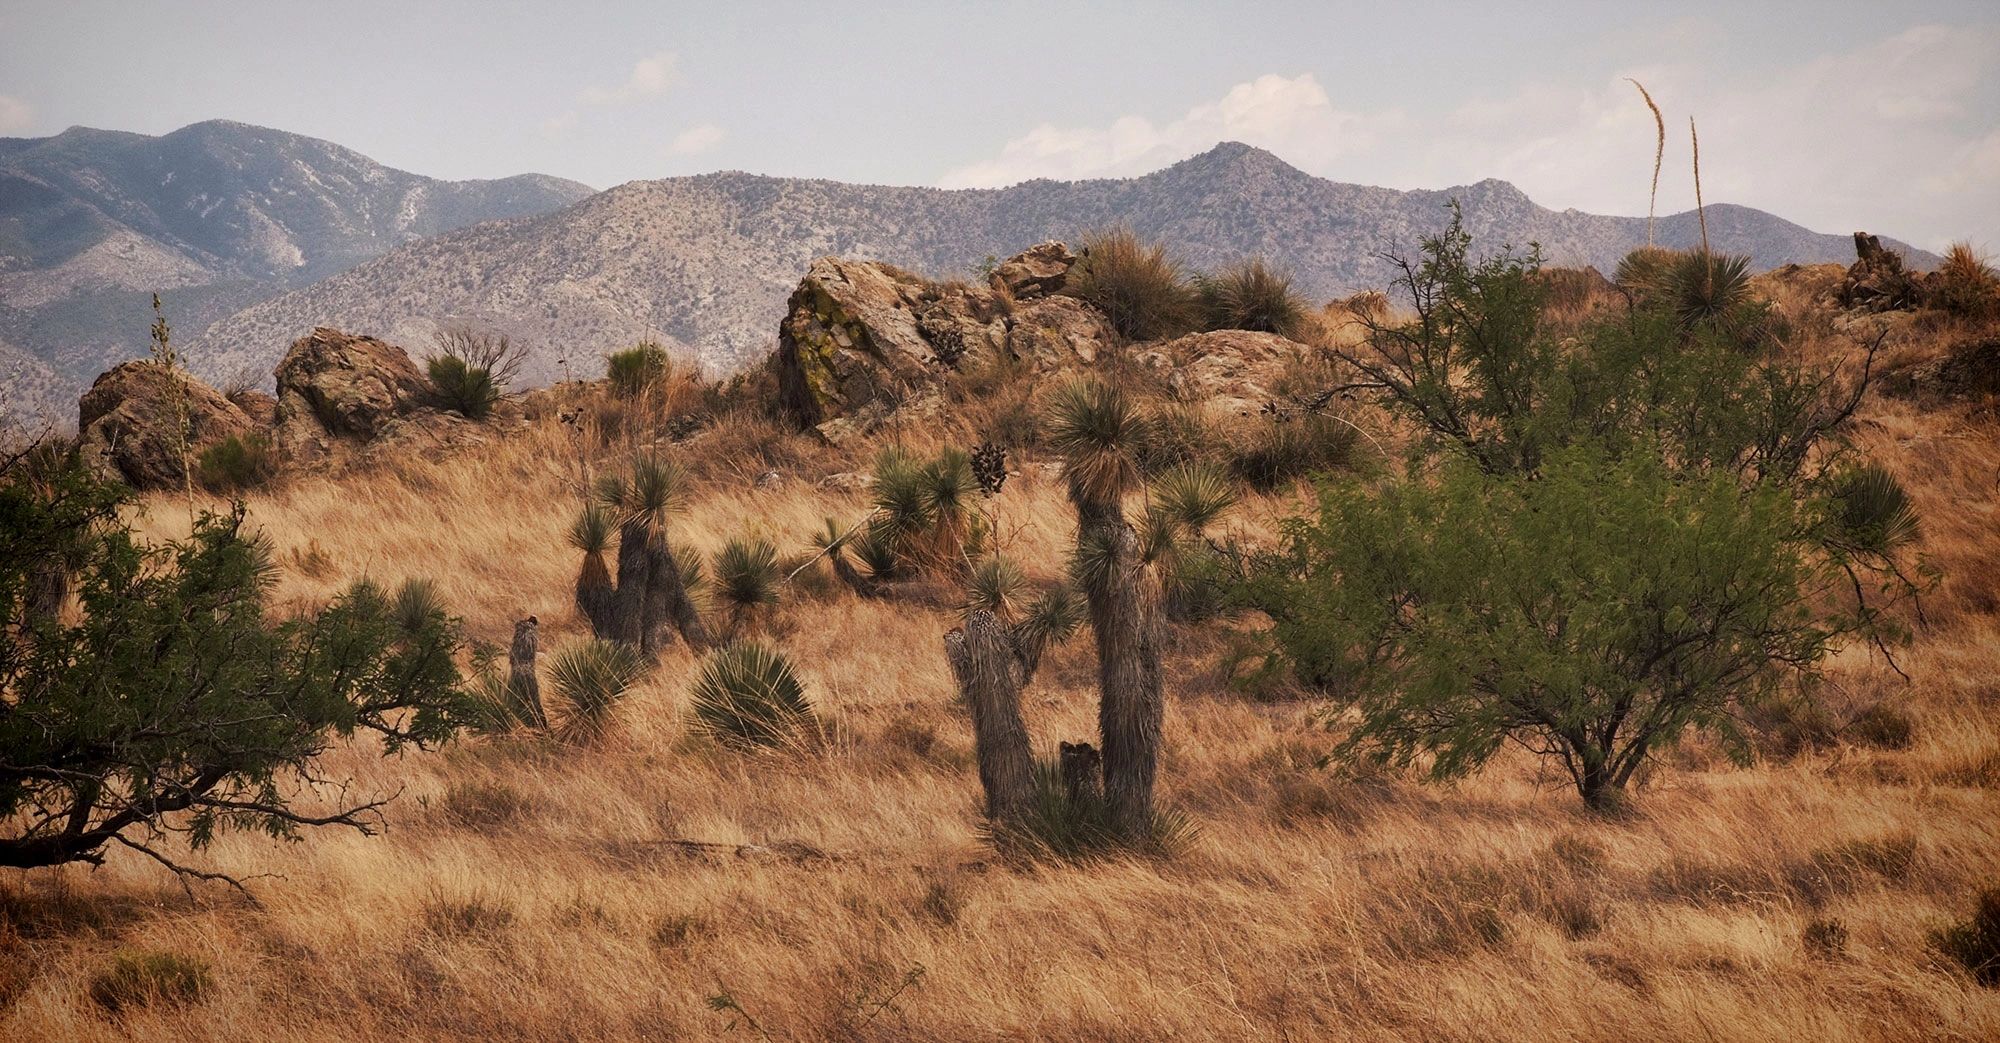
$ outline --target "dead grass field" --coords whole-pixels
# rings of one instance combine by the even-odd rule
[[[1162,791],[1200,824],[1194,846],[1175,860],[1008,866],[979,842],[970,740],[938,641],[953,618],[946,600],[860,601],[828,584],[800,584],[770,623],[830,725],[822,749],[762,756],[723,752],[687,737],[682,706],[696,660],[677,645],[592,748],[478,738],[384,762],[369,751],[341,751],[329,767],[365,795],[400,791],[382,837],[322,830],[293,845],[229,835],[197,858],[248,877],[255,904],[216,885],[185,892],[157,865],[114,851],[105,867],[41,870],[0,881],[0,1038],[31,1040],[576,1040],[709,1038],[944,1040],[1668,1039],[1977,1040],[2000,1038],[2000,990],[1982,989],[1926,941],[2000,878],[2000,432],[1993,413],[1875,397],[1858,421],[1858,443],[1912,486],[1943,583],[1926,604],[1932,625],[1903,656],[1908,685],[1856,650],[1841,656],[1828,699],[1842,721],[1880,700],[1914,720],[1908,746],[1884,749],[1853,738],[1739,769],[1698,741],[1660,761],[1622,817],[1587,814],[1563,779],[1511,754],[1456,788],[1317,766],[1332,741],[1305,702],[1252,700],[1222,681],[1226,634],[1187,629],[1172,648]],[[283,599],[320,600],[354,577],[432,576],[474,636],[499,643],[527,613],[542,619],[545,652],[587,633],[568,603],[576,559],[561,537],[575,509],[574,453],[560,425],[542,420],[482,454],[343,478],[308,478],[250,501],[250,516],[280,547]],[[676,535],[707,550],[746,530],[797,548],[824,517],[859,518],[865,500],[813,481],[854,461],[822,460],[774,488],[753,488],[733,459],[713,460]],[[213,983],[201,1002],[104,1012],[88,989],[117,953],[172,952],[207,962]],[[1071,523],[1053,479],[1031,465],[993,504],[1002,545],[1044,578],[1060,569]],[[1058,650],[1025,700],[1038,746],[1095,733],[1094,663],[1087,639]],[[684,850],[669,840],[808,845],[817,855]],[[1903,329],[1899,365],[1941,351],[1958,333]],[[149,500],[144,524],[164,535],[185,524],[179,500]],[[1237,524],[1264,531],[1295,499],[1254,500]],[[753,433],[723,432],[684,451],[696,455]]]

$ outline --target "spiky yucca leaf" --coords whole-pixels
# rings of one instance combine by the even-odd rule
[[[1027,610],[1013,628],[1016,641],[1024,656],[1036,662],[1046,649],[1066,641],[1078,630],[1085,618],[1086,607],[1078,591],[1066,583],[1044,591]]]
[[[1051,427],[1044,444],[1060,456],[1074,496],[1091,502],[1113,504],[1138,484],[1139,477],[1138,460],[1146,445],[1149,422],[1127,395],[1111,384],[1087,378],[1072,381],[1058,389],[1050,402]]]
[[[1152,484],[1152,502],[1168,519],[1192,533],[1199,534],[1218,521],[1241,501],[1235,486],[1221,468],[1207,463],[1190,463],[1173,468]]]
[[[636,522],[652,529],[663,527],[667,517],[685,508],[685,476],[679,465],[664,457],[649,455],[634,459],[629,476],[606,475],[599,480],[598,493],[600,501],[617,512],[620,523]]]
[[[777,602],[782,575],[779,568],[777,549],[770,541],[760,537],[730,539],[717,554],[713,566],[716,596],[734,612],[741,613]]]
[[[899,450],[891,448],[883,451],[877,458],[873,491],[873,505],[880,514],[882,524],[897,535],[922,531],[931,524],[932,518],[929,507],[929,491],[924,467]]]
[[[603,504],[588,504],[580,511],[567,532],[567,540],[571,546],[587,555],[596,556],[608,549],[612,532],[616,524],[615,514]]]
[[[1002,555],[993,555],[980,560],[972,569],[967,578],[965,612],[969,616],[972,611],[983,610],[990,612],[1004,623],[1012,620],[1020,597],[1026,586],[1026,575],[1017,563]]]
[[[787,657],[754,641],[731,644],[709,655],[689,694],[693,728],[725,745],[740,748],[775,747],[791,741],[814,720],[814,710]]]
[[[880,517],[864,527],[849,542],[856,559],[870,578],[881,580],[893,578],[899,574],[901,560],[897,546],[897,533],[892,523]]]
[[[1696,252],[1678,256],[1669,271],[1669,290],[1675,317],[1682,327],[1690,329],[1722,320],[1750,299],[1748,257]]]
[[[1886,553],[1911,543],[1920,534],[1917,515],[1906,490],[1895,477],[1879,465],[1871,463],[1846,474],[1836,484],[1834,493],[1835,523],[1842,541],[1856,548],[1876,553]]]
[[[693,544],[678,541],[669,543],[669,548],[675,562],[683,589],[691,597],[696,597],[701,593],[708,579],[703,556]]]
[[[414,577],[405,580],[397,589],[391,605],[392,616],[400,630],[407,634],[414,634],[422,630],[428,620],[448,614],[443,599],[435,580]]]
[[[979,485],[971,467],[969,455],[961,449],[948,448],[918,470],[924,513],[934,522],[963,515],[968,503],[979,493]]]
[[[590,640],[567,646],[551,657],[548,674],[551,687],[566,709],[562,730],[562,737],[573,740],[588,740],[603,734],[613,710],[646,671],[646,662],[637,651],[622,643],[599,640]]]
[[[1669,281],[1669,275],[1681,253],[1663,247],[1647,246],[1633,250],[1620,260],[1615,270],[1614,282],[1622,288],[1641,295],[1664,289]]]

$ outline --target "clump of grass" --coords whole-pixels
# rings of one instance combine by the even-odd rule
[[[986,839],[1001,851],[1033,860],[1088,861],[1131,854],[1170,858],[1187,851],[1199,835],[1193,820],[1177,809],[1158,807],[1150,826],[1140,838],[1121,837],[1114,824],[1110,806],[1099,786],[1072,795],[1062,776],[1058,757],[1050,755],[1037,756],[1032,766],[1033,799],[1026,813],[1006,827],[988,824]]]
[[[958,921],[967,903],[963,891],[950,878],[934,877],[926,882],[924,891],[917,903],[917,910],[930,920],[948,927]]]
[[[490,372],[483,368],[468,365],[463,359],[441,355],[427,361],[427,374],[439,405],[473,420],[484,420],[499,400],[499,391]]]
[[[1820,960],[1838,960],[1845,956],[1849,938],[1849,932],[1843,921],[1837,918],[1814,918],[1806,923],[1801,932],[1801,944],[1810,957]]]
[[[1907,749],[1914,740],[1915,724],[1909,714],[1890,705],[1878,702],[1868,707],[1849,721],[1841,734],[1855,745],[1879,749],[1896,750]]]
[[[816,721],[815,711],[789,660],[783,654],[752,641],[728,645],[708,656],[689,694],[693,728],[726,746],[742,749],[779,747],[797,741],[803,731]]]
[[[680,913],[662,917],[654,928],[651,939],[655,948],[663,950],[680,950],[713,933],[713,925],[706,917],[691,913]]]
[[[1212,330],[1234,329],[1270,333],[1290,337],[1297,332],[1307,312],[1307,304],[1293,291],[1289,274],[1269,266],[1262,258],[1252,258],[1238,263],[1198,282],[1198,292],[1205,328]]]
[[[1965,968],[1979,984],[1990,987],[2000,987],[2000,887],[1983,891],[1978,897],[1975,910],[1970,918],[1945,925],[1932,933],[1931,940],[1935,947]]]
[[[201,959],[169,952],[119,953],[108,968],[93,979],[89,992],[93,1001],[109,1012],[115,1013],[131,1008],[156,1004],[180,1006],[199,1001],[211,991],[213,982],[209,965]]]
[[[467,938],[492,936],[511,926],[517,918],[513,908],[501,900],[482,894],[452,897],[434,893],[421,906],[421,922],[431,933],[447,938]]]
[[[1132,341],[1156,340],[1181,334],[1193,329],[1199,313],[1197,295],[1187,284],[1180,264],[1169,255],[1164,245],[1146,243],[1128,228],[1116,228],[1091,234],[1084,238],[1079,260],[1068,275],[1063,292],[1096,306],[1120,335]]]
[[[2000,278],[1989,263],[1967,242],[1957,242],[1949,247],[1941,265],[1931,279],[1928,301],[1932,307],[1960,317],[1982,319],[2000,315]]]
[[[259,432],[238,436],[232,435],[202,450],[197,460],[197,480],[204,489],[217,494],[237,493],[265,486],[277,472],[277,463],[268,438]]]
[[[671,359],[665,349],[656,343],[647,341],[625,350],[610,353],[606,358],[606,374],[609,385],[619,395],[632,397],[665,382],[672,373]]]
[[[530,801],[516,788],[503,782],[472,782],[450,784],[439,804],[440,812],[454,824],[473,829],[488,829],[516,821],[530,809]]]
[[[565,647],[551,658],[548,673],[551,688],[566,710],[562,727],[563,738],[574,741],[588,741],[604,733],[612,713],[646,671],[646,662],[639,652],[624,643],[593,639]]]
[[[1331,417],[1313,412],[1296,417],[1279,417],[1255,426],[1233,449],[1229,467],[1238,478],[1258,491],[1273,491],[1310,475],[1344,469],[1353,465],[1358,437],[1353,428]]]

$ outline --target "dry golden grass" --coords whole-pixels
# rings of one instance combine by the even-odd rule
[[[2000,1039],[2000,998],[1933,953],[1925,937],[2000,877],[2000,538],[2000,434],[1990,417],[1876,398],[1859,423],[1860,445],[1912,485],[1944,583],[1927,605],[1933,625],[1903,657],[1908,686],[1855,651],[1837,664],[1837,714],[1885,701],[1915,722],[1904,749],[1833,743],[1740,770],[1697,742],[1659,762],[1623,818],[1589,815],[1556,776],[1514,755],[1453,789],[1315,766],[1331,742],[1303,702],[1257,703],[1221,683],[1226,635],[1180,632],[1172,651],[1163,788],[1201,827],[1193,848],[1174,860],[1021,867],[1000,863],[976,838],[977,781],[938,638],[952,620],[945,600],[861,601],[822,584],[791,598],[770,623],[830,724],[821,748],[760,756],[724,752],[687,738],[683,698],[696,661],[676,647],[588,749],[484,739],[383,762],[369,749],[339,751],[329,767],[368,794],[400,791],[383,837],[321,831],[294,845],[226,835],[199,859],[249,877],[256,904],[215,886],[186,894],[154,864],[114,852],[105,866],[14,874],[0,897],[0,1039],[699,1039],[727,1033],[775,1039],[1814,1039],[1818,1041]],[[285,600],[318,601],[354,577],[431,576],[477,638],[501,642],[521,615],[541,617],[545,651],[586,636],[568,598],[577,562],[561,537],[576,505],[576,455],[564,427],[547,417],[490,451],[439,464],[416,461],[345,479],[306,479],[250,501],[250,516],[280,547]],[[859,518],[865,495],[819,488],[813,474],[851,464],[790,464],[790,481],[754,489],[750,462],[817,460],[813,446],[739,418],[678,448],[704,477],[676,536],[708,551],[744,531],[799,548],[824,517]],[[993,504],[1001,545],[1042,579],[1057,574],[1071,529],[1060,491],[1046,470],[1028,465]],[[206,960],[213,985],[199,1002],[102,1011],[88,990],[118,953],[160,951]],[[1025,706],[1039,746],[1094,732],[1094,666],[1086,639],[1055,652]],[[669,840],[808,845],[824,857],[685,850]],[[185,524],[172,496],[151,501],[143,525],[164,536]],[[1253,501],[1242,524],[1263,533],[1287,500]],[[725,993],[754,1021],[709,1003]]]

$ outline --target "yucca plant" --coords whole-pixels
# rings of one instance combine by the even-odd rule
[[[1189,331],[1199,318],[1195,292],[1187,285],[1180,266],[1162,245],[1144,243],[1129,229],[1120,228],[1089,234],[1083,239],[1080,260],[1069,272],[1062,292],[1091,303],[1104,313],[1113,328],[1128,340],[1143,341],[1173,336]]]
[[[629,475],[607,475],[599,482],[598,500],[616,514],[619,527],[618,570],[613,629],[616,639],[637,646],[642,654],[651,659],[670,637],[666,628],[671,623],[691,644],[704,644],[707,636],[683,581],[684,569],[668,540],[667,527],[670,516],[682,509],[684,477],[678,466],[660,456],[645,456],[634,461]]]
[[[436,582],[430,578],[411,577],[398,586],[390,606],[392,618],[400,631],[406,634],[420,633],[428,621],[435,617],[447,615],[443,598]]]
[[[1957,242],[1949,247],[1942,263],[1932,278],[1929,303],[1934,307],[1952,314],[1970,318],[1989,318],[2000,313],[2000,277],[1981,255],[1969,243]]]
[[[1690,329],[1725,321],[1750,300],[1748,257],[1719,255],[1702,251],[1680,255],[1675,259],[1668,276],[1669,303],[1681,328]]]
[[[880,596],[879,584],[872,576],[864,576],[847,557],[848,548],[865,537],[863,531],[867,526],[867,522],[844,529],[831,517],[824,520],[824,527],[814,535],[813,543],[818,552],[827,562],[836,578],[860,596],[872,598]]]
[[[879,516],[848,541],[847,546],[853,550],[856,559],[868,579],[878,582],[897,578],[901,572],[901,560],[897,547],[897,533],[893,525]]]
[[[964,612],[968,614],[981,610],[990,612],[1003,623],[1010,623],[1014,620],[1027,585],[1026,575],[1018,564],[1009,558],[997,554],[983,558],[972,567],[967,576]]]
[[[787,657],[755,641],[730,644],[710,654],[690,692],[690,710],[694,729],[727,746],[744,749],[777,747],[797,742],[816,721],[815,711]]]
[[[1211,464],[1198,463],[1179,466],[1169,471],[1154,482],[1151,489],[1151,500],[1167,519],[1191,533],[1200,534],[1232,510],[1241,500],[1235,486],[1221,469]]]
[[[1049,403],[1050,429],[1044,444],[1061,458],[1073,502],[1099,512],[1116,509],[1123,496],[1137,488],[1140,477],[1138,461],[1148,441],[1149,420],[1123,391],[1111,384],[1085,377],[1058,388]]]
[[[1084,621],[1086,608],[1075,587],[1064,584],[1045,590],[1010,628],[1022,670],[1022,682],[1024,686],[1031,681],[1048,649],[1068,641]]]
[[[875,462],[873,503],[882,529],[898,538],[919,533],[928,528],[931,522],[927,484],[923,464],[899,448],[891,447],[880,451]]]
[[[612,510],[601,504],[588,504],[580,511],[567,533],[568,543],[584,555],[574,586],[574,603],[579,611],[591,625],[594,636],[606,639],[616,637],[616,590],[604,558],[616,520]]]
[[[1621,259],[1615,269],[1614,282],[1620,287],[1641,298],[1664,290],[1668,286],[1670,274],[1683,254],[1667,248],[1649,245],[1633,250]]]
[[[1840,546],[1873,554],[1886,554],[1914,542],[1919,534],[1918,517],[1906,490],[1896,478],[1880,465],[1871,463],[1844,474],[1836,481],[1833,491],[1833,538]]]
[[[727,634],[733,638],[761,610],[777,603],[783,577],[779,567],[777,549],[770,541],[760,537],[730,539],[717,554],[714,561],[715,595],[728,612]]]
[[[1289,275],[1270,266],[1260,257],[1238,263],[1199,282],[1199,297],[1206,327],[1211,330],[1235,329],[1293,336],[1306,315],[1307,305],[1293,292]]]
[[[565,709],[560,734],[566,741],[590,741],[605,733],[614,710],[646,672],[647,666],[643,658],[628,645],[594,639],[567,646],[551,658],[548,673],[551,688]]]

